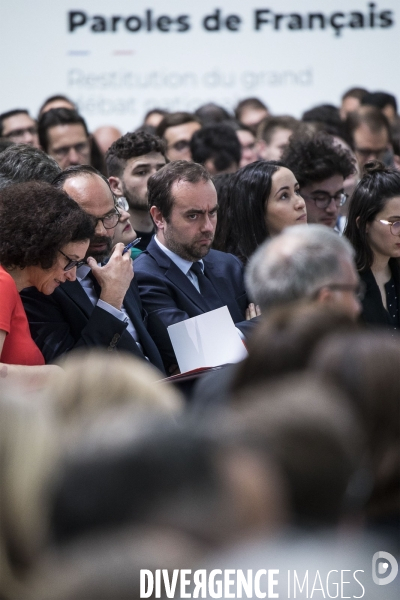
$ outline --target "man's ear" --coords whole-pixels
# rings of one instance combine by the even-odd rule
[[[165,221],[161,212],[156,206],[152,206],[149,211],[155,225],[158,230],[163,230]]]
[[[319,304],[323,303],[321,304],[331,303],[332,299],[332,290],[327,287],[322,287],[319,291],[317,296],[315,301]]]
[[[123,196],[122,186],[122,182],[120,178],[114,176],[110,176],[108,179],[110,186],[110,187],[112,191],[115,195],[120,197]]]

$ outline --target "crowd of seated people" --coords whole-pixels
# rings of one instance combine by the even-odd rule
[[[61,94],[45,99],[36,120],[23,107],[0,113],[0,600],[108,600],[143,597],[141,570],[162,573],[162,587],[171,598],[166,581],[178,569],[194,570],[246,564],[250,545],[257,565],[276,546],[290,569],[296,569],[299,545],[328,566],[331,546],[343,557],[359,556],[360,569],[370,570],[371,555],[383,549],[397,557],[400,553],[400,379],[400,121],[393,95],[354,87],[343,94],[341,107],[325,104],[307,109],[301,119],[272,113],[259,98],[245,98],[232,111],[211,102],[190,113],[151,109],[138,129],[124,131],[106,124],[91,133],[76,103]],[[168,327],[226,306],[246,351],[246,359],[199,373],[181,374]],[[381,598],[371,582],[363,580],[368,599]],[[385,586],[387,600],[397,597],[395,582]],[[145,597],[163,597],[158,589]]]

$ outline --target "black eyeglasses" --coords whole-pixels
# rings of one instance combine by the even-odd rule
[[[314,201],[317,208],[326,209],[330,204],[332,200],[333,200],[338,208],[344,205],[348,197],[347,194],[341,192],[336,194],[332,196],[327,192],[319,192],[312,196],[306,196],[302,194],[303,198]]]
[[[79,261],[70,259],[69,257],[60,250],[58,251],[69,261],[63,269],[64,271],[68,271],[73,269],[74,267],[78,268],[83,265],[87,263],[85,259]]]
[[[113,229],[118,223],[121,215],[117,208],[115,206],[115,212],[100,218],[94,217],[93,216],[94,227],[96,228],[98,221],[102,221],[103,225],[105,229]]]

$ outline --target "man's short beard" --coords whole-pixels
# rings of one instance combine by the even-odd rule
[[[86,254],[86,257],[92,256],[98,263],[102,262],[110,256],[112,247],[112,238],[105,236],[94,236],[90,241],[89,249]],[[98,244],[108,244],[105,250],[101,252],[95,252],[91,250],[91,245],[95,245]]]
[[[124,183],[122,183],[122,190],[123,194],[127,201],[130,209],[140,211],[147,212],[149,211],[149,207],[147,202],[147,198],[143,199],[140,198],[136,195],[128,191]]]
[[[167,248],[182,258],[186,260],[194,262],[203,258],[209,253],[211,247],[190,245],[181,243],[174,238],[170,238],[167,236],[165,236],[165,240]],[[212,237],[210,241],[212,241]]]

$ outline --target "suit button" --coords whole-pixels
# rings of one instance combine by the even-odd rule
[[[117,343],[120,337],[120,334],[115,334],[112,339],[108,348],[106,349],[109,351],[114,351]]]

